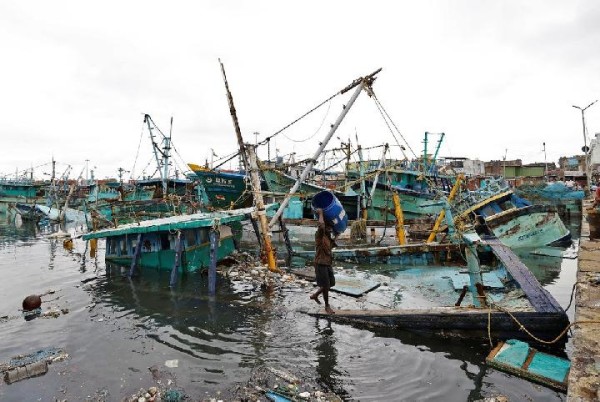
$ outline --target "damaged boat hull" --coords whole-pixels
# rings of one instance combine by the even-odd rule
[[[570,243],[571,234],[562,221],[556,208],[549,206],[536,205],[512,210],[487,218],[486,223],[496,237],[501,240],[504,244],[512,248],[517,248],[536,247],[550,245],[558,245]]]

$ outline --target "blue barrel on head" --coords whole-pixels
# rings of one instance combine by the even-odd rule
[[[344,232],[348,223],[348,218],[340,202],[331,191],[321,191],[313,196],[312,201],[312,210],[322,209],[323,211],[324,220],[330,224],[333,228],[333,230],[336,234],[340,234]]]

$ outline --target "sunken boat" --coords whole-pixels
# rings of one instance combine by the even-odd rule
[[[171,270],[177,265],[180,272],[194,272],[208,267],[210,262],[211,240],[216,233],[218,245],[216,250],[217,260],[222,259],[232,253],[236,247],[236,230],[235,225],[242,221],[250,218],[254,208],[236,210],[175,216],[138,222],[119,226],[115,228],[96,231],[83,235],[84,240],[106,238],[105,260],[120,265],[134,265],[135,260],[141,267],[154,268],[160,270]]]
[[[383,285],[374,291],[361,295],[360,303],[335,301],[342,308],[331,315],[321,311],[310,314],[337,321],[366,325],[393,327],[398,329],[441,333],[466,337],[505,339],[512,338],[530,341],[537,339],[548,341],[559,337],[563,340],[569,320],[564,310],[508,246],[495,237],[481,237],[472,232],[463,236],[463,241],[446,244],[433,243],[413,244],[383,247],[334,248],[333,252],[334,258],[354,263],[361,262],[371,263],[366,280],[377,279],[378,274],[384,273]]]

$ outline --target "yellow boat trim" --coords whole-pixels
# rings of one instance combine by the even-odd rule
[[[510,190],[492,197],[488,198],[481,202],[469,208],[463,212],[459,215],[459,218],[462,218],[466,216],[470,213],[498,199],[505,197],[507,195],[509,195],[513,192],[511,191]]]

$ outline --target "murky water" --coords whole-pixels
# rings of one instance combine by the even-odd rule
[[[12,356],[54,346],[64,348],[69,354],[69,360],[52,364],[46,375],[8,385],[0,384],[0,399],[4,401],[43,400],[117,400],[155,384],[149,367],[155,366],[172,373],[175,385],[197,400],[247,381],[253,368],[264,364],[308,376],[347,400],[375,401],[388,400],[421,400],[466,401],[501,394],[513,400],[564,401],[564,395],[487,367],[484,362],[489,349],[487,342],[444,338],[394,330],[368,330],[314,318],[287,307],[285,294],[270,299],[259,291],[231,286],[224,280],[219,281],[216,297],[208,297],[205,277],[194,275],[183,276],[175,289],[168,289],[169,276],[148,270],[130,280],[119,267],[106,266],[103,259],[105,243],[101,242],[98,257],[90,258],[84,241],[76,240],[72,251],[64,249],[61,240],[48,239],[51,228],[44,230],[31,225],[14,225],[0,216],[0,292],[2,299],[0,315],[10,317],[1,321],[0,361],[6,361]],[[528,256],[526,262],[544,285],[565,308],[568,303],[575,278],[576,260],[551,257]],[[21,302],[25,295],[55,291],[44,297],[44,307],[68,308],[69,312],[56,318],[40,318],[26,322],[20,315]],[[178,367],[165,369],[165,361],[177,359]]]

